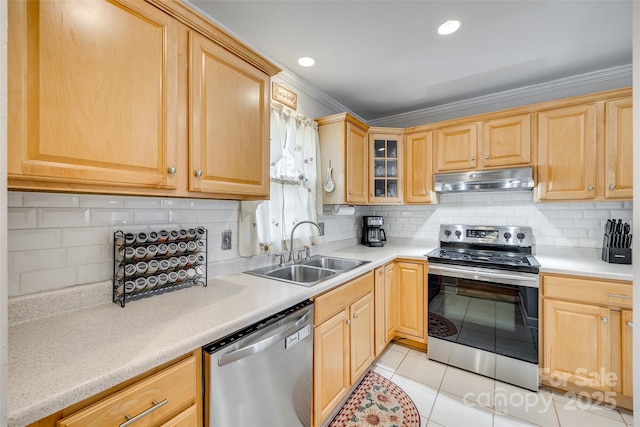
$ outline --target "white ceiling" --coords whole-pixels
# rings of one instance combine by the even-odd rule
[[[280,65],[292,71],[366,120],[371,120],[407,112],[631,63],[632,59],[632,1],[559,0],[549,1],[512,0],[438,1],[434,0],[412,1],[391,0],[381,1],[300,1],[242,1],[186,0],[192,5],[234,34],[242,41]],[[462,29],[450,36],[437,35],[437,27],[448,18],[462,20]],[[296,64],[299,56],[313,56],[317,61],[313,68],[304,68]]]

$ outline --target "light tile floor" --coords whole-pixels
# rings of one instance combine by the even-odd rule
[[[542,390],[536,393],[433,361],[427,360],[426,354],[397,345],[392,343],[377,361],[374,370],[388,378],[401,387],[413,400],[421,416],[421,427],[521,427],[532,426],[555,427],[622,427],[633,426],[633,416],[627,412],[614,410],[597,405],[590,405],[571,396]]]

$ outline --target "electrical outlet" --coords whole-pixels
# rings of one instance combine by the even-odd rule
[[[320,226],[319,236],[324,236],[325,232],[325,223],[323,222],[318,222],[319,228]]]
[[[232,231],[230,230],[223,230],[222,233],[222,240],[221,249],[224,250],[230,250],[232,247]]]

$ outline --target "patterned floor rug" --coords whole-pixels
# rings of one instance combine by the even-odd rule
[[[428,327],[429,335],[437,337],[445,337],[457,334],[458,332],[457,328],[452,322],[445,318],[439,315],[429,312],[429,323]]]
[[[391,381],[373,371],[369,371],[328,427],[420,427],[420,419],[418,411],[414,403],[402,389]]]

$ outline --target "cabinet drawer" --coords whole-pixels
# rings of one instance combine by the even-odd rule
[[[592,279],[571,277],[544,275],[543,280],[543,296],[547,297],[565,299],[603,305],[627,308],[632,308],[632,288],[631,283],[615,282],[610,282]]]
[[[135,427],[152,426],[168,420],[173,416],[188,408],[192,403],[196,403],[197,383],[197,365],[195,355],[186,359],[128,387],[115,394],[57,422],[59,427],[102,426],[117,426],[127,421],[127,416],[134,417],[148,410],[154,406],[153,400],[158,408],[134,423]],[[165,399],[167,403],[160,405]]]
[[[162,425],[161,427],[190,427],[197,426],[198,417],[197,410],[197,404],[193,404],[193,405]]]
[[[315,299],[315,324],[320,324],[362,297],[368,293],[373,291],[374,277],[373,271],[368,273],[324,294]]]

